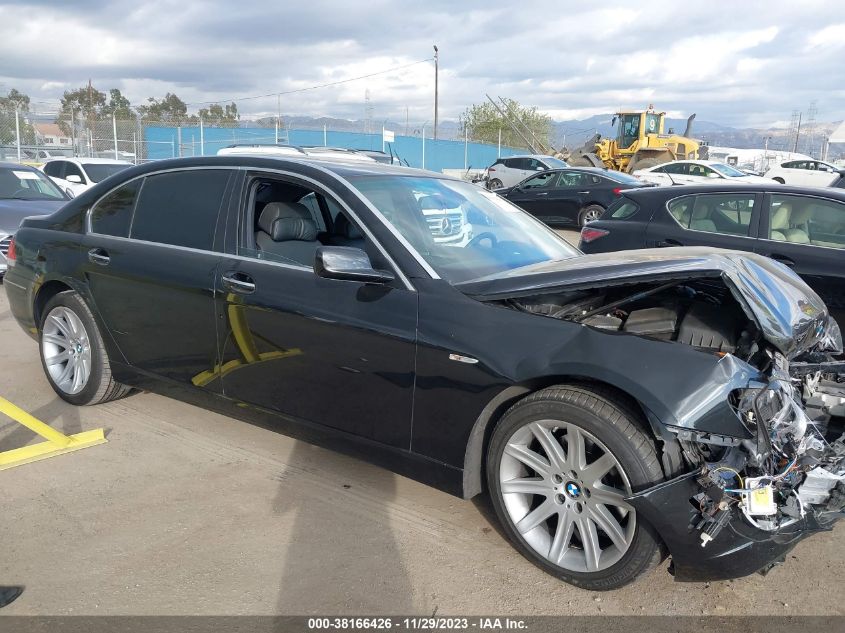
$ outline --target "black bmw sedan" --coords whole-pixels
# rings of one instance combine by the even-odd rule
[[[547,224],[555,226],[582,226],[601,217],[607,207],[616,201],[623,191],[655,186],[624,173],[588,167],[568,168],[541,172],[531,176],[514,187],[494,191]]]
[[[269,422],[290,434],[363,457],[467,499],[486,491],[513,545],[540,568],[579,587],[604,591],[631,582],[669,553],[676,580],[732,578],[770,567],[804,537],[831,526],[843,511],[842,429],[830,420],[843,367],[830,357],[841,350],[842,335],[819,297],[791,271],[762,256],[709,249],[664,249],[584,256],[539,222],[493,192],[433,173],[375,164],[331,163],[311,159],[223,156],[158,162],[128,169],[89,190],[52,215],[24,220],[11,246],[5,286],[15,320],[36,340],[48,383],[67,403],[91,405],[130,395],[133,388],[152,390],[241,418]],[[432,199],[446,201],[468,240],[445,241]]]

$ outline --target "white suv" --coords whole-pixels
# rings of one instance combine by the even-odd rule
[[[770,169],[765,173],[765,177],[789,185],[817,186],[822,187],[831,186],[842,174],[842,169],[829,163],[809,159],[788,161]]]
[[[487,185],[489,189],[497,189],[505,187],[511,187],[516,185],[537,172],[548,170],[568,167],[568,164],[561,160],[547,155],[538,155],[523,155],[500,158],[487,169],[488,180]]]
[[[85,191],[110,176],[131,166],[130,162],[112,159],[79,157],[81,158],[57,158],[48,160],[40,169],[47,175],[64,191],[73,197]]]

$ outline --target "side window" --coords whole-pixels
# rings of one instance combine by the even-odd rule
[[[713,233],[742,236],[748,235],[756,197],[752,194],[739,193],[737,194],[710,194],[685,197],[672,201],[669,205],[670,212],[682,227],[692,230]]]
[[[131,238],[204,250],[212,250],[217,219],[222,205],[223,195],[232,172],[228,170],[214,169],[202,169],[172,172],[148,176],[145,181],[136,205],[130,233]]]
[[[838,201],[810,197],[774,194],[771,199],[771,205],[769,213],[769,238],[773,240],[841,249],[845,249],[845,204]]]
[[[510,168],[514,169],[518,168],[518,160],[520,159],[506,159],[502,161],[502,163],[506,168]]]
[[[541,173],[528,179],[521,185],[523,189],[531,189],[544,188],[552,186],[555,180],[555,174],[548,172],[541,172]]]
[[[692,209],[695,198],[694,196],[686,196],[688,197],[679,198],[669,202],[668,209],[673,218],[684,228],[689,228],[692,214]]]
[[[674,163],[672,164],[667,164],[663,169],[663,173],[676,174],[687,174],[688,172],[689,164],[685,163]]]
[[[100,234],[121,237],[128,237],[134,209],[138,194],[142,186],[143,178],[138,178],[114,190],[98,202],[91,212],[91,231]]]
[[[586,186],[588,185],[589,181],[587,174],[575,171],[569,172],[561,172],[561,176],[558,180],[557,186],[561,188],[576,188]]]
[[[326,230],[325,222],[323,216],[316,193],[311,192],[300,199],[299,202],[308,208],[317,227],[318,231],[325,232]]]
[[[68,176],[75,175],[79,177],[81,183],[86,183],[86,180],[83,174],[81,169],[76,164],[64,161],[65,165],[63,178],[67,180]]]
[[[52,177],[60,177],[61,169],[63,161],[52,161],[45,164],[43,169],[45,174]]]
[[[625,219],[631,217],[638,211],[639,207],[633,201],[626,200],[612,211],[609,218],[618,219]]]

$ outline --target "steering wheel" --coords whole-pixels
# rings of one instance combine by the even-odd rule
[[[467,243],[467,247],[476,247],[481,241],[486,239],[490,241],[491,248],[495,248],[498,241],[495,235],[491,232],[482,232],[474,237]]]

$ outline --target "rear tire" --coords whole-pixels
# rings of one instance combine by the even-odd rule
[[[489,181],[488,182],[488,189],[492,190],[495,189],[502,188],[503,184],[501,180],[495,178]]]
[[[45,374],[52,388],[63,400],[78,406],[97,404],[123,397],[132,389],[117,382],[112,377],[110,365],[100,333],[90,309],[75,291],[64,291],[49,299],[43,311],[39,331],[39,345],[40,355]]]
[[[578,221],[578,225],[582,228],[589,222],[597,220],[606,210],[600,205],[593,204],[585,207],[579,212]]]
[[[653,441],[635,422],[640,418],[627,402],[608,389],[575,385],[562,385],[540,390],[513,405],[498,423],[491,438],[486,463],[488,487],[497,516],[517,550],[538,567],[564,581],[589,590],[609,590],[627,585],[662,559],[661,540],[624,500],[626,496],[664,480]]]

